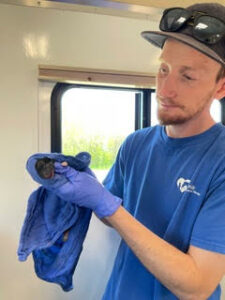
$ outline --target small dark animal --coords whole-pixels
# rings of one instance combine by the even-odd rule
[[[47,157],[43,157],[43,158],[37,160],[35,167],[37,171],[39,176],[44,179],[49,179],[53,177],[54,175],[54,162],[56,161]]]

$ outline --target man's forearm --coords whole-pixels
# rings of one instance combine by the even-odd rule
[[[184,253],[168,243],[156,235],[131,216],[122,206],[111,216],[104,219],[115,228],[128,245],[146,268],[165,286],[180,299],[206,299],[207,297],[200,292],[205,290],[204,281],[193,259],[190,255]]]

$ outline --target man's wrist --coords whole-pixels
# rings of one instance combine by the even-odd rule
[[[122,199],[114,195],[104,188],[102,197],[102,201],[99,204],[94,211],[99,218],[104,218],[112,215],[117,211],[120,206],[122,202]]]

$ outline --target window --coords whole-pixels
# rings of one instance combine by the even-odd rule
[[[157,115],[157,110],[156,95],[154,90],[148,89],[120,88],[115,87],[95,86],[64,84],[56,84],[52,94],[51,113],[51,152],[61,152],[68,155],[75,155],[82,151],[88,151],[92,156],[91,167],[94,171],[99,179],[102,180],[113,163],[119,148],[124,139],[133,131],[142,128],[158,124]],[[211,110],[212,115],[216,122],[223,122],[225,114],[223,109],[224,105],[224,99],[220,102],[214,100]]]
[[[63,84],[58,87],[57,94],[55,91],[52,100],[52,137],[53,141],[52,146],[52,151],[62,152],[67,155],[74,155],[82,151],[86,151],[90,153],[92,157],[91,165],[90,166],[100,180],[104,179],[107,172],[114,162],[116,155],[121,144],[126,137],[135,130],[143,127],[150,126],[150,98],[152,90],[133,89],[85,86],[69,85]]]

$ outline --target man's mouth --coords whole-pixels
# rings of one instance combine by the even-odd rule
[[[178,105],[167,102],[159,101],[159,104],[161,108],[166,109],[170,109],[180,107]]]
[[[160,109],[161,108],[167,110],[175,108],[182,108],[182,106],[175,103],[170,99],[168,98],[164,98],[157,96],[157,101]]]

